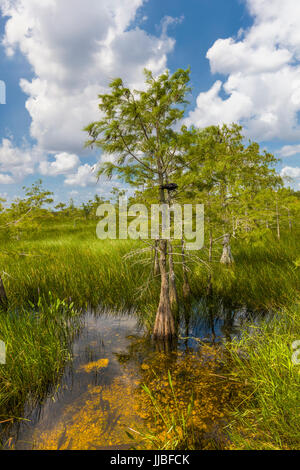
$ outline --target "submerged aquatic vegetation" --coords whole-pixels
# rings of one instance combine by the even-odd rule
[[[107,367],[109,363],[109,359],[99,359],[98,361],[92,362],[89,363],[81,366],[81,369],[88,373],[90,372],[99,370]]]
[[[171,450],[195,448],[195,437],[192,416],[194,405],[193,395],[185,409],[182,402],[178,402],[175,394],[170,371],[168,371],[168,381],[172,394],[172,398],[176,406],[176,411],[171,414],[169,406],[165,407],[150,389],[147,385],[143,384],[142,389],[151,401],[152,413],[148,405],[143,412],[143,416],[148,418],[148,428],[138,430],[131,428],[126,433],[133,441],[137,438],[141,441],[140,448],[160,450]],[[155,424],[155,428],[149,425],[151,418]],[[158,421],[161,421],[161,426],[158,425]],[[164,430],[160,429],[165,426]],[[199,439],[199,435],[196,437]]]
[[[143,387],[138,390],[141,415],[145,421],[144,427],[131,429],[128,434],[132,439],[141,438],[140,448],[165,450],[188,449],[210,449],[225,448],[228,444],[227,434],[223,430],[230,413],[230,407],[240,399],[240,385],[222,374],[223,354],[221,348],[210,346],[201,346],[197,352],[192,351],[164,354],[166,353],[155,353],[148,360],[146,369],[145,364],[141,365]]]
[[[17,443],[19,449],[23,441],[33,449],[130,449],[164,449],[223,448],[226,443],[226,437],[222,431],[223,425],[227,422],[228,404],[233,402],[239,393],[234,382],[227,382],[221,372],[223,358],[222,352],[214,347],[203,346],[199,352],[189,350],[170,353],[157,353],[144,336],[129,336],[124,344],[124,338],[117,344],[111,345],[108,334],[102,347],[107,351],[109,362],[107,367],[89,372],[81,367],[85,363],[87,351],[85,346],[81,348],[82,354],[77,363],[74,377],[78,376],[80,386],[73,391],[68,389],[53,402],[49,399],[45,406],[47,411],[46,418],[33,424],[25,430]],[[102,350],[95,345],[96,356],[94,362],[103,361]],[[127,348],[127,354],[114,353],[114,348],[121,344]],[[103,325],[99,317],[99,335]],[[91,331],[89,326],[86,331]],[[90,341],[87,335],[88,345]]]
[[[94,386],[90,385],[89,390],[74,403],[66,408],[57,424],[52,429],[45,431],[38,429],[33,438],[35,440],[34,449],[41,450],[97,450],[113,448],[118,449],[129,449],[132,445],[132,441],[126,435],[125,430],[129,427],[134,425],[139,419],[137,411],[137,405],[134,394],[135,385],[122,376],[115,378],[109,386]]]

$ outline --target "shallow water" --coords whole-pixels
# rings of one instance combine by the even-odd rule
[[[86,313],[83,327],[73,345],[73,361],[67,367],[57,389],[39,406],[26,412],[26,420],[16,427],[11,428],[6,440],[6,447],[14,449],[128,449],[139,442],[138,435],[135,443],[125,432],[133,429],[151,428],[151,404],[140,387],[145,383],[155,391],[162,407],[166,399],[170,404],[168,378],[168,369],[172,372],[180,404],[184,409],[189,403],[192,384],[195,383],[196,403],[195,420],[200,431],[206,435],[206,442],[224,420],[226,406],[231,394],[227,383],[221,380],[219,360],[220,349],[218,345],[224,338],[229,339],[238,334],[241,325],[247,318],[247,312],[243,310],[236,311],[220,309],[208,309],[205,314],[203,305],[197,305],[182,323],[180,337],[175,351],[171,352],[158,351],[139,326],[135,316]],[[200,320],[197,312],[200,307],[203,314]],[[199,337],[207,343],[207,347],[198,341]],[[154,431],[163,433],[163,429],[158,427]],[[190,388],[187,379],[191,381]]]

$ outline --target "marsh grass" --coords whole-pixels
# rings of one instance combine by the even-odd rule
[[[75,310],[73,305],[53,298],[50,293],[46,301],[40,298],[36,306],[29,308],[12,309],[7,312],[1,311],[0,336],[6,347],[6,364],[0,365],[0,422],[8,419],[21,417],[24,410],[25,403],[35,404],[44,399],[57,383],[66,364],[71,358],[71,342],[80,327],[79,313]]]
[[[63,367],[70,358],[69,344],[74,331],[69,320],[76,318],[78,309],[88,306],[134,310],[147,328],[152,329],[159,296],[159,280],[151,276],[151,253],[144,252],[145,244],[137,241],[101,241],[96,238],[96,222],[50,220],[41,230],[18,234],[18,240],[1,239],[0,270],[5,272],[4,279],[10,306],[8,312],[1,312],[0,339],[6,342],[9,353],[7,366],[0,366],[0,418],[10,417],[10,410],[21,410],[27,398],[42,399],[59,379]],[[240,341],[231,348],[231,365],[235,372],[234,380],[246,387],[244,397],[234,414],[228,431],[234,448],[299,448],[299,408],[296,397],[299,384],[299,367],[291,364],[291,343],[300,338],[299,323],[299,307],[292,309],[299,291],[299,230],[292,233],[282,233],[281,242],[271,235],[264,242],[248,243],[233,240],[232,249],[236,263],[230,267],[220,266],[220,246],[216,248],[211,268],[207,269],[207,250],[203,249],[197,254],[204,262],[189,263],[189,274],[194,300],[206,294],[210,274],[214,296],[234,307],[245,306],[254,311],[271,310],[279,313],[271,321],[262,323],[256,334],[244,332]],[[188,425],[190,409],[188,403],[185,409],[166,413],[166,409],[161,409],[166,425],[165,442],[153,435],[143,438],[152,440],[154,448],[192,448],[191,431]],[[176,272],[180,303],[184,302],[181,290],[182,280],[182,267],[177,263]],[[134,251],[137,255],[128,257],[128,253]]]
[[[273,236],[269,235],[264,242],[248,244],[235,240],[232,246],[235,262],[233,266],[229,267],[223,266],[218,262],[219,256],[215,257],[211,270],[213,292],[229,304],[238,306],[245,305],[250,309],[257,310],[266,310],[284,305],[289,305],[295,296],[295,292],[300,292],[300,269],[296,264],[300,256],[299,231],[292,233],[285,233],[280,242]],[[194,268],[193,289],[195,294],[199,296],[203,295],[203,285],[207,285],[207,272],[201,265]]]
[[[299,401],[300,379],[300,365],[292,362],[292,343],[300,338],[300,306],[299,301],[295,306],[280,312],[269,321],[265,321],[244,333],[241,340],[228,345],[232,360],[232,370],[230,374],[239,382],[245,384],[244,396],[239,407],[233,412],[231,424],[228,429],[232,443],[231,448],[236,449],[260,450],[265,449],[273,450],[278,449],[300,449],[300,406]]]
[[[20,241],[3,239],[1,243],[0,262],[0,269],[5,272],[4,281],[11,306],[18,306],[28,302],[36,303],[40,296],[47,296],[50,290],[57,298],[71,300],[79,307],[90,305],[95,308],[100,304],[107,307],[126,308],[137,307],[142,318],[151,326],[159,297],[159,279],[153,277],[151,266],[152,253],[143,242],[128,240],[98,240],[96,236],[96,221],[78,221],[75,228],[72,221],[63,221],[52,220],[45,224],[42,230],[21,236]],[[234,240],[232,249],[235,259],[234,265],[228,268],[220,265],[220,246],[216,246],[214,261],[208,270],[206,248],[195,254],[204,262],[189,262],[189,276],[194,298],[199,299],[206,294],[209,276],[211,274],[213,293],[235,307],[245,305],[254,310],[270,309],[274,306],[287,305],[295,292],[300,290],[299,268],[297,264],[300,254],[298,239],[300,234],[296,231],[292,234],[284,233],[280,242],[271,235],[264,243],[248,244]],[[180,303],[184,302],[182,292],[182,267],[179,262],[176,266],[177,285]],[[174,261],[179,261],[180,256],[176,256]]]
[[[102,241],[92,237],[90,232],[87,228],[84,235],[80,229],[78,233],[59,233],[60,227],[57,227],[57,236],[52,228],[51,237],[45,238],[43,232],[38,239],[17,242],[6,242],[2,247],[8,255],[1,255],[1,266],[8,275],[4,279],[7,292],[11,305],[16,306],[28,301],[36,303],[40,295],[47,296],[50,290],[58,298],[67,300],[71,298],[75,305],[79,307],[89,305],[96,307],[100,304],[110,307],[131,307],[138,299],[137,287],[143,277],[143,267],[139,265],[132,268],[129,261],[124,260],[123,256],[136,246],[130,241]]]
[[[292,343],[300,339],[300,302],[293,307],[280,310],[272,318],[247,326],[240,339],[226,344],[224,354],[222,376],[229,388],[236,387],[233,403],[226,401],[227,406],[226,421],[219,428],[225,439],[216,440],[214,448],[230,450],[300,450],[300,408],[299,401],[300,379],[300,365],[293,363],[292,356]],[[132,440],[137,435],[145,448],[168,450],[186,450],[201,449],[207,440],[193,421],[195,413],[199,422],[204,411],[194,406],[194,398],[182,401],[178,384],[174,385],[169,371],[169,397],[172,407],[161,402],[157,395],[154,383],[153,387],[144,385],[143,390],[149,398],[153,409],[154,424],[146,431],[138,430],[131,434]],[[202,380],[205,375],[202,369]],[[156,427],[161,432],[155,432]],[[209,442],[210,449],[213,443]],[[198,379],[198,385],[202,381]]]

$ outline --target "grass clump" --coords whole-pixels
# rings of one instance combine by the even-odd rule
[[[71,341],[79,327],[79,317],[72,304],[68,305],[65,301],[56,300],[50,295],[51,300],[49,304],[40,299],[37,306],[30,309],[24,308],[16,309],[5,312],[1,311],[0,337],[6,346],[6,364],[0,365],[0,421],[22,415],[25,402],[36,403],[44,398],[52,389],[58,381],[64,366],[71,358]]]
[[[125,240],[98,240],[96,236],[96,221],[78,221],[75,227],[72,222],[55,220],[26,239],[21,237],[18,241],[5,239],[1,240],[0,268],[5,274],[3,278],[10,305],[19,306],[29,301],[35,304],[40,296],[47,296],[50,290],[58,298],[72,300],[76,306],[82,307],[88,304],[96,308],[100,304],[108,307],[136,309],[151,328],[157,307],[160,289],[159,278],[153,277],[152,266],[153,253],[141,241]],[[288,305],[295,291],[300,291],[299,267],[296,266],[300,256],[298,240],[300,234],[296,228],[293,233],[283,232],[280,242],[271,233],[265,243],[250,243],[234,240],[232,246],[235,262],[233,266],[227,267],[220,264],[222,245],[215,245],[213,263],[208,263],[208,253],[206,247],[189,260],[189,277],[193,294],[196,300],[206,295],[210,274],[213,293],[225,302],[235,306],[247,306],[254,310],[270,309],[275,305]],[[182,266],[176,262],[181,258],[177,247],[179,257],[175,257],[176,280],[180,304],[184,302],[182,290]]]
[[[299,302],[292,308],[286,309],[269,320],[264,322],[244,333],[241,340],[228,346],[233,360],[233,374],[238,382],[245,384],[244,398],[233,414],[231,423],[228,429],[232,443],[230,449],[266,450],[289,449],[300,450],[300,406],[299,401],[300,379],[300,364],[294,363],[292,345],[296,341],[300,339],[300,306]]]

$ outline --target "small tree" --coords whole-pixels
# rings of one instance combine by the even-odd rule
[[[64,212],[66,208],[66,204],[65,204],[61,202],[62,203],[57,204],[55,207],[55,209],[59,212],[63,213]]]
[[[156,79],[149,70],[145,70],[146,84],[146,89],[141,91],[133,91],[126,87],[120,77],[110,84],[111,93],[99,95],[100,102],[99,107],[102,114],[102,119],[89,125],[85,129],[89,134],[88,146],[96,145],[101,148],[104,152],[115,155],[115,161],[103,164],[99,171],[99,175],[104,174],[110,178],[115,173],[129,184],[133,184],[137,188],[156,188],[157,202],[164,204],[170,203],[164,187],[170,180],[184,160],[183,156],[186,151],[191,134],[184,129],[176,131],[175,126],[182,118],[184,114],[185,97],[188,91],[189,70],[179,70],[171,76],[166,72]],[[169,286],[169,276],[167,268],[168,248],[168,241],[161,239],[159,243],[159,263],[161,279],[160,299],[157,311],[154,329],[154,338],[170,338],[176,335],[175,325],[170,303]]]
[[[46,204],[50,204],[54,201],[51,197],[53,193],[42,188],[42,181],[38,180],[29,188],[24,187],[26,197],[23,199],[18,198],[13,201],[10,206],[2,214],[2,207],[1,210],[1,221],[4,223],[0,225],[0,229],[8,236],[14,236],[15,239],[20,240],[21,229],[26,230],[33,229],[35,219],[43,215],[49,215],[49,211],[43,211],[43,206]],[[0,272],[0,307],[7,308],[8,304],[8,301],[2,277]],[[6,255],[10,256],[10,253],[6,253]]]
[[[4,204],[6,201],[6,199],[2,198],[0,198],[0,213],[2,213],[4,209]]]
[[[210,241],[210,261],[213,241],[212,232],[223,233],[223,249],[220,262],[224,264],[231,264],[233,260],[230,243],[231,235],[237,235],[238,225],[243,225],[247,230],[251,228],[251,224],[255,223],[255,219],[259,219],[262,207],[257,207],[256,195],[267,188],[277,188],[283,182],[272,167],[277,161],[273,155],[267,152],[261,152],[258,144],[254,142],[245,145],[241,126],[233,124],[229,126],[212,126],[202,130],[198,130],[197,157],[190,167],[190,171],[186,172],[185,177],[192,193],[199,195],[206,206],[206,218]]]
[[[51,196],[54,194],[50,191],[46,190],[42,187],[42,180],[38,179],[35,183],[34,182],[30,188],[23,187],[24,191],[25,189],[25,194],[27,198],[27,202],[29,206],[30,207],[34,209],[40,209],[45,205],[53,203],[53,199]]]

